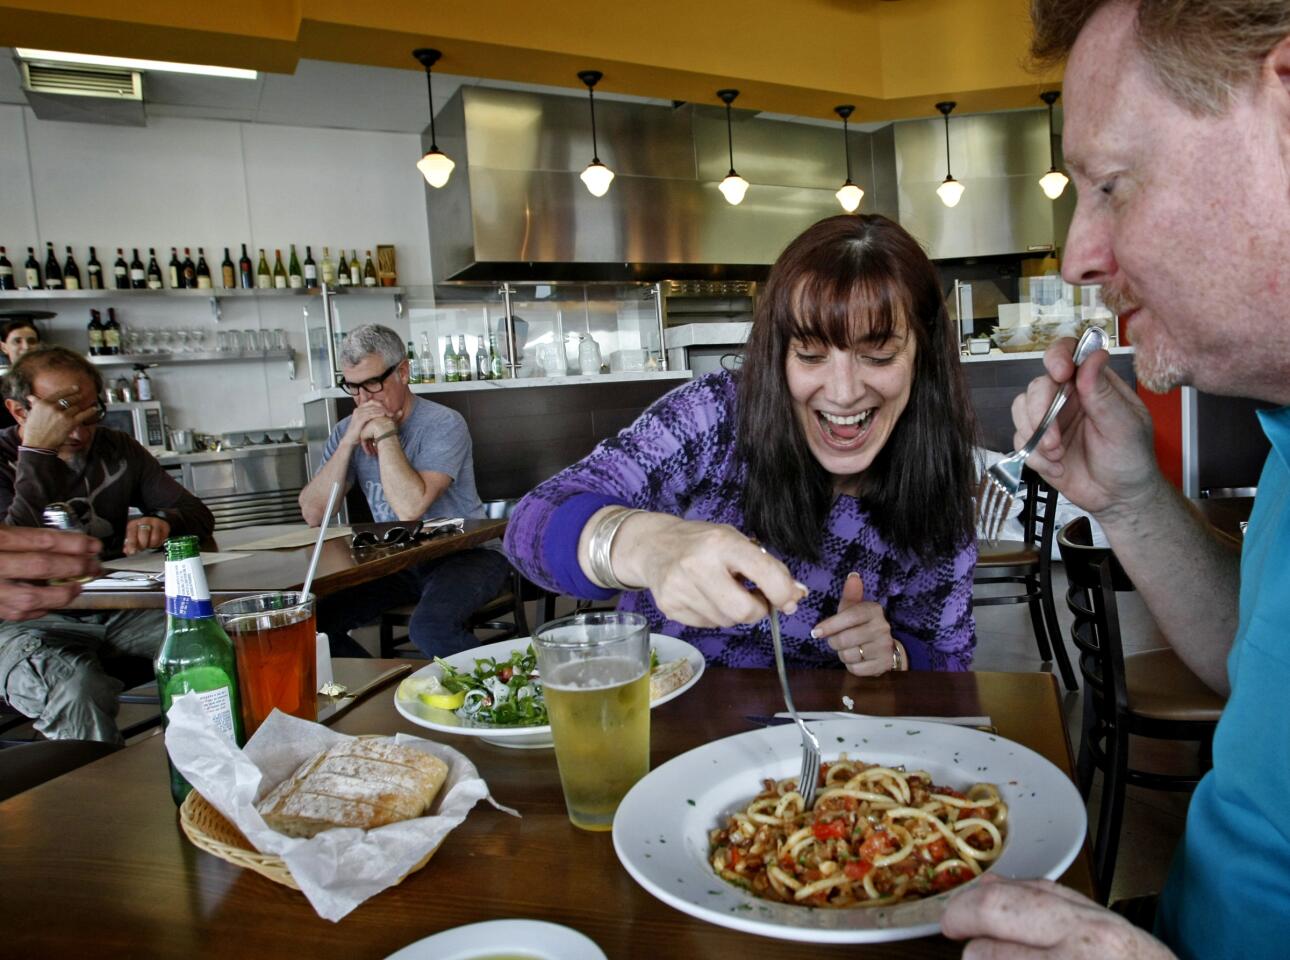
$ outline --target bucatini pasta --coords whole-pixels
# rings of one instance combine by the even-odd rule
[[[726,825],[711,832],[711,863],[718,875],[768,899],[819,907],[879,906],[941,893],[974,878],[1001,854],[1006,837],[1008,809],[993,784],[974,784],[964,793],[934,784],[929,773],[850,761],[844,754],[837,762],[823,765],[813,810],[806,810],[795,779],[763,781],[763,790],[745,809],[730,816]]]

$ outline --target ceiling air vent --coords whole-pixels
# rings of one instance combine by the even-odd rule
[[[141,72],[127,69],[20,61],[23,90],[34,113],[41,119],[123,125],[142,126],[146,123]]]

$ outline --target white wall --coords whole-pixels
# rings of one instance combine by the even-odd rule
[[[294,242],[303,261],[305,243],[321,261],[322,247],[373,250],[380,244],[395,244],[400,286],[431,284],[429,245],[422,178],[414,165],[421,151],[418,135],[164,117],[137,128],[38,120],[25,106],[0,105],[0,240],[19,269],[30,245],[43,263],[44,243],[52,240],[61,260],[70,242],[83,272],[91,244],[109,274],[116,250],[155,247],[164,270],[171,246],[203,247],[215,275],[227,245],[236,261],[244,242],[249,250],[283,248]],[[211,345],[217,328],[285,329],[300,359],[297,380],[289,380],[285,363],[256,361],[163,367],[150,371],[158,397],[167,405],[170,423],[212,433],[286,426],[301,419],[299,397],[309,389],[304,353],[302,306],[319,311],[319,300],[228,299],[222,302],[222,319],[216,324],[206,300],[111,300],[19,301],[15,305],[50,308],[61,315],[44,325],[52,340],[83,351],[89,310],[115,306],[119,321],[135,328],[203,328]],[[344,328],[368,321],[393,322],[393,301],[383,297],[343,302]]]

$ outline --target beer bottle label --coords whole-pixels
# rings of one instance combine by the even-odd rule
[[[230,687],[222,686],[216,689],[178,694],[173,697],[171,705],[185,697],[195,697],[214,727],[236,747],[235,727],[234,728]]]
[[[168,614],[184,619],[197,619],[214,615],[212,602],[199,556],[165,563],[165,572],[166,609]]]

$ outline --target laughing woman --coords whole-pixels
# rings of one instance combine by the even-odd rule
[[[786,659],[796,667],[843,665],[857,675],[874,675],[901,669],[968,670],[976,644],[970,592],[976,555],[971,498],[973,420],[960,370],[957,337],[946,312],[936,272],[918,243],[895,222],[880,216],[837,216],[817,223],[791,243],[771,269],[739,373],[715,373],[683,385],[654,403],[634,424],[528,494],[513,513],[506,536],[506,551],[524,575],[550,589],[582,598],[605,599],[622,590],[619,607],[646,615],[652,630],[689,640],[713,663],[739,668],[773,664],[767,620],[768,603],[781,610]]]

